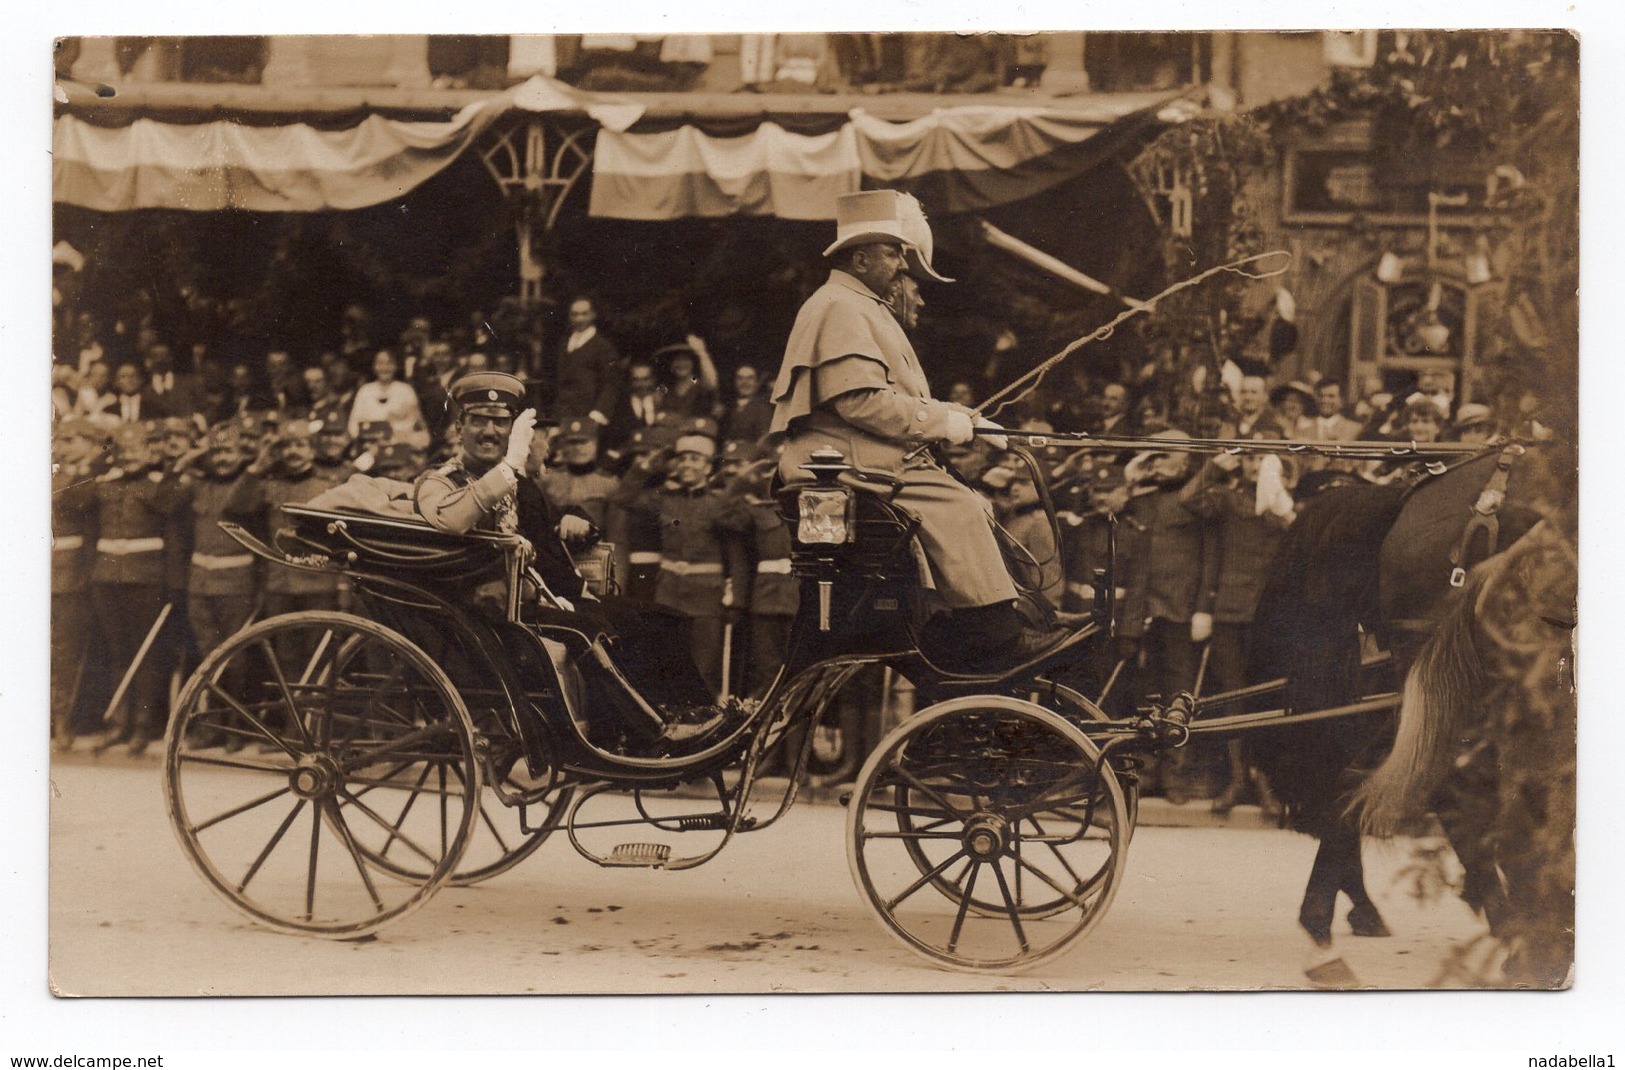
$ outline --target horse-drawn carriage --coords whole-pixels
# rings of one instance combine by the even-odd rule
[[[280,566],[342,573],[353,590],[356,612],[299,612],[254,623],[208,656],[183,689],[166,738],[165,791],[173,826],[191,863],[232,907],[274,930],[337,938],[363,937],[422,905],[443,885],[472,884],[504,873],[558,832],[598,866],[688,869],[712,859],[734,835],[767,830],[794,803],[816,727],[842,686],[865,666],[883,664],[908,677],[930,704],[886,734],[866,760],[846,803],[849,868],[870,911],[906,946],[936,963],[967,970],[1013,972],[1058,956],[1098,924],[1119,888],[1137,812],[1140,757],[1192,737],[1395,708],[1392,691],[1317,710],[1258,709],[1283,679],[1198,701],[1182,693],[1113,721],[1073,671],[1083,653],[1111,634],[1110,577],[1094,610],[1035,660],[995,673],[956,672],[921,644],[922,594],[913,519],[877,494],[844,484],[845,461],[836,453],[810,464],[815,479],[779,494],[803,594],[785,666],[760,702],[732,703],[719,723],[681,744],[661,740],[647,729],[678,713],[655,682],[629,668],[626,652],[527,571],[523,539],[503,534],[444,535],[415,520],[288,506],[293,525],[266,545],[240,529],[228,528],[247,548]],[[498,576],[506,598],[498,612],[471,604],[470,591]],[[782,782],[757,775],[775,754],[788,775]]]

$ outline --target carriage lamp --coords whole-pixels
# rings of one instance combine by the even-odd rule
[[[851,491],[843,487],[809,487],[799,491],[797,539],[804,545],[836,546],[848,544],[852,539],[852,515],[854,498]]]

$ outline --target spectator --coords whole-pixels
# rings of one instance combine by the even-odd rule
[[[326,372],[330,390],[345,414],[346,421],[359,383],[350,365],[341,354],[331,351],[323,352],[319,363]]]
[[[609,429],[609,441],[617,446],[625,442],[636,430],[652,428],[660,424],[662,415],[666,413],[664,392],[659,384],[655,364],[648,360],[635,360],[629,365],[627,371],[627,386],[612,417]]]
[[[107,363],[99,360],[92,363],[78,386],[75,396],[73,412],[78,416],[88,417],[102,415],[114,401],[115,396],[111,388],[111,369]]]
[[[358,304],[350,304],[344,311],[341,318],[339,355],[347,362],[353,371],[359,372],[361,364],[374,349],[371,339],[370,315],[364,307]]]
[[[1314,432],[1314,420],[1307,414],[1317,409],[1317,400],[1313,387],[1300,381],[1294,381],[1278,386],[1269,393],[1269,401],[1275,410],[1278,423],[1288,439],[1312,439]]]
[[[238,362],[232,366],[229,375],[228,393],[224,400],[223,411],[216,413],[215,423],[231,417],[273,412],[276,404],[261,386],[251,366],[245,362]]]
[[[1455,373],[1448,368],[1440,366],[1426,367],[1418,372],[1416,392],[1431,401],[1439,411],[1441,420],[1448,420],[1455,409],[1455,394],[1456,380]]]
[[[950,385],[946,400],[953,404],[968,408],[975,408],[977,401],[977,393],[970,383],[964,380],[957,380]]]
[[[50,636],[51,681],[50,696],[52,744],[59,750],[71,749],[75,732],[73,713],[90,646],[92,614],[89,599],[89,584],[95,541],[96,475],[106,436],[87,420],[71,420],[58,423],[53,440],[53,464],[51,480],[51,530],[52,534]],[[72,375],[72,367],[62,366]]]
[[[425,423],[433,439],[439,441],[443,439],[451,422],[450,399],[451,385],[461,372],[461,360],[450,344],[438,341],[427,348],[425,370],[420,378],[417,389]]]
[[[201,380],[197,374],[175,371],[171,347],[163,342],[155,342],[145,350],[145,363],[152,391],[160,400],[168,415],[190,419],[203,426],[202,415],[205,405]]]
[[[1485,445],[1499,438],[1492,411],[1488,406],[1476,403],[1461,405],[1455,419],[1445,437],[1451,440],[1473,445]]]
[[[1130,410],[1130,400],[1128,388],[1123,383],[1108,383],[1102,388],[1100,396],[1100,421],[1090,430],[1093,434],[1105,436],[1122,436],[1136,434],[1136,417]]]
[[[1000,524],[1021,552],[1012,563],[1011,571],[1020,588],[1032,592],[1046,603],[1050,613],[1060,610],[1065,589],[1065,577],[1053,531],[1039,495],[1031,470],[1019,460],[1007,469],[994,469],[1008,473],[998,499]]]
[[[1236,394],[1236,420],[1223,429],[1220,437],[1229,438],[1250,439],[1257,431],[1272,431],[1279,437],[1286,437],[1278,419],[1268,406],[1268,395],[1264,379],[1260,376],[1248,375],[1241,378]]]
[[[719,378],[703,340],[691,333],[683,344],[664,347],[652,355],[657,362],[664,356],[666,366],[665,409],[680,418],[700,418],[715,419]]]
[[[573,417],[587,417],[603,428],[617,409],[621,387],[621,358],[616,348],[598,329],[598,312],[593,302],[585,297],[577,297],[569,306],[570,333],[562,345],[555,364],[552,404],[554,418],[561,423]]]
[[[672,441],[664,427],[639,427],[626,440],[627,467],[606,510],[606,539],[615,546],[617,572],[622,578],[623,588],[628,598],[643,602],[653,602],[660,572],[661,538],[658,513],[636,507],[644,494],[662,484],[668,473],[667,443]]]
[[[337,396],[332,387],[327,368],[321,364],[306,368],[302,373],[303,386],[308,403],[304,416],[325,426],[335,425],[345,429],[348,421],[349,407]]]
[[[393,438],[402,442],[421,437],[427,443],[427,436],[417,395],[412,387],[398,378],[399,365],[394,354],[388,349],[378,351],[373,362],[374,379],[358,388],[347,422],[347,429],[352,437],[359,437],[362,424],[383,420],[390,425]]]
[[[101,411],[120,424],[139,424],[145,421],[160,419],[169,414],[165,405],[151,389],[144,369],[132,361],[127,361],[120,364],[114,372],[114,397]]]
[[[759,374],[754,365],[746,363],[739,366],[734,373],[734,399],[726,408],[722,425],[722,436],[725,441],[757,442],[768,433],[772,422],[773,406],[764,394]]]
[[[286,351],[273,351],[266,355],[266,373],[271,399],[277,412],[285,416],[298,416],[310,408],[310,398],[305,390],[302,374]]]
[[[1317,415],[1311,423],[1309,438],[1316,441],[1352,441],[1357,439],[1361,429],[1360,424],[1343,413],[1343,396],[1342,385],[1334,380],[1323,380],[1315,389]]]

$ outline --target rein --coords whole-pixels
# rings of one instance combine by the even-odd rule
[[[1496,467],[1471,509],[1470,517],[1456,545],[1449,554],[1449,562],[1452,567],[1449,580],[1451,588],[1461,588],[1466,584],[1468,555],[1477,536],[1483,532],[1485,548],[1484,559],[1493,556],[1497,551],[1500,527],[1498,514],[1505,500],[1512,465],[1516,459],[1525,453],[1525,447],[1515,443],[1509,443],[1501,450]]]

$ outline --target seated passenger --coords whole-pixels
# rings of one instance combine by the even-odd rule
[[[524,405],[524,385],[516,377],[498,371],[468,374],[453,383],[451,400],[456,407],[454,434],[460,448],[456,458],[426,472],[414,489],[417,512],[437,530],[460,533],[476,530],[515,533],[527,539],[535,550],[534,568],[554,600],[568,613],[573,627],[586,626],[615,640],[627,675],[653,705],[669,718],[659,731],[664,743],[682,743],[707,734],[723,717],[709,705],[711,697],[687,655],[668,641],[671,625],[650,607],[637,607],[622,599],[595,600],[574,566],[565,543],[591,541],[598,536],[592,524],[580,513],[557,514],[533,476],[541,475],[543,443],[535,436],[536,413]],[[537,618],[546,620],[550,611],[542,610]]]

